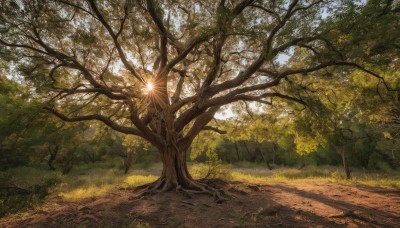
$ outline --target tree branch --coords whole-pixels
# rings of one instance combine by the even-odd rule
[[[44,107],[45,110],[50,111],[50,112],[64,121],[71,122],[75,122],[92,120],[96,120],[104,123],[112,129],[122,133],[136,135],[142,137],[144,136],[137,129],[123,126],[120,125],[106,117],[102,115],[96,114],[83,116],[73,117],[69,117],[63,114],[58,111],[53,107]]]
[[[220,134],[226,134],[227,132],[227,131],[219,129],[219,128],[211,126],[204,126],[202,130],[204,130],[202,131],[207,130],[214,131]]]
[[[159,73],[165,71],[165,67],[167,63],[168,59],[167,58],[168,55],[167,50],[168,36],[167,31],[164,25],[162,20],[157,13],[155,8],[154,3],[152,0],[148,0],[146,1],[148,10],[150,15],[160,32],[160,64],[158,68],[160,69]]]
[[[110,25],[107,22],[104,17],[100,12],[95,3],[94,0],[87,0],[97,18],[106,29],[111,37],[118,52],[121,60],[125,67],[130,71],[132,75],[138,79],[140,81],[144,83],[144,79],[137,73],[133,66],[129,63],[121,46],[119,42],[118,41],[118,36],[114,32]],[[123,25],[121,25],[120,30],[118,33],[118,35],[122,33],[122,29]]]

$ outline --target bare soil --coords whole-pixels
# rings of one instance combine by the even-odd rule
[[[243,182],[231,182],[227,183],[213,179],[209,184],[224,190],[232,195],[232,199],[222,203],[215,203],[212,197],[205,195],[186,195],[181,192],[170,192],[146,196],[140,199],[135,197],[136,193],[131,190],[116,189],[113,193],[100,197],[74,202],[67,202],[58,197],[49,198],[43,205],[27,212],[14,214],[0,219],[0,227],[144,227],[148,226],[153,227],[400,227],[400,191],[363,186],[346,186],[333,183],[289,183],[251,184]]]

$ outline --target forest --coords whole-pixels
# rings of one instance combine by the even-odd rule
[[[199,0],[0,0],[0,227],[320,227],[400,227],[400,1],[394,0]]]

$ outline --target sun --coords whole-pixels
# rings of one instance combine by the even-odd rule
[[[154,90],[154,84],[151,82],[147,82],[147,83],[144,89],[145,94],[148,94]]]
[[[153,83],[149,82],[148,82],[146,86],[147,91],[149,91],[149,92],[153,90],[154,86]]]

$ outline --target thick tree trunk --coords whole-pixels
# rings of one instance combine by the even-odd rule
[[[187,166],[186,159],[186,150],[174,148],[167,148],[169,149],[160,150],[161,157],[163,164],[163,170],[161,175],[159,179],[152,183],[139,187],[137,189],[146,188],[139,196],[145,194],[151,194],[156,192],[177,191],[181,191],[187,194],[195,193],[199,193],[208,194],[214,196],[215,202],[220,202],[227,201],[221,195],[221,193],[224,194],[223,191],[220,191],[203,183],[194,180],[189,173]]]
[[[347,162],[345,154],[345,146],[346,145],[342,144],[340,150],[341,155],[344,169],[346,175],[346,179],[351,179],[351,173],[349,168]]]
[[[194,181],[188,171],[186,160],[186,151],[172,148],[168,148],[168,149],[161,151],[161,156],[163,164],[163,170],[161,176],[159,180],[163,184],[162,190],[167,191],[176,188],[192,188],[191,183]]]
[[[173,190],[187,189],[202,190],[198,184],[193,179],[189,173],[187,166],[186,159],[186,150],[176,148],[169,147],[165,149],[159,149],[161,157],[163,164],[163,169],[160,178],[156,181],[148,185],[142,187],[147,187],[147,191],[150,192],[160,191],[163,192]]]

